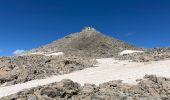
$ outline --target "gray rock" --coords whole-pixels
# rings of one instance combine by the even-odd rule
[[[34,95],[29,95],[27,98],[27,100],[38,100],[36,96]]]
[[[95,85],[89,84],[84,84],[84,86],[82,88],[81,93],[86,94],[90,94],[95,92],[97,87]]]
[[[22,56],[6,57],[0,57],[0,64],[4,65],[4,67],[0,68],[0,85],[5,85],[21,83],[36,79],[40,79],[44,78],[48,76],[56,75],[65,74],[75,71],[84,69],[89,67],[93,67],[93,66],[96,62],[97,61],[93,58],[74,57],[69,56],[55,57],[48,57],[41,55],[32,55],[28,56]]]
[[[170,94],[170,81],[163,77],[157,77],[154,75],[147,75],[142,79],[138,81],[140,82],[136,85],[130,85],[123,83],[120,81],[114,81],[108,82],[101,84],[98,86],[96,86],[92,84],[85,84],[84,86],[80,86],[79,84],[67,79],[52,84],[39,87],[28,90],[25,90],[16,94],[1,98],[1,100],[9,100],[13,99],[22,100],[27,100],[27,98],[29,98],[33,100],[35,99],[42,100],[73,100],[71,99],[78,100],[169,100]],[[158,81],[155,81],[155,78],[160,81],[162,80],[162,81],[161,85]]]

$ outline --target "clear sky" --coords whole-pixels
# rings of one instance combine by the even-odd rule
[[[161,47],[170,46],[170,0],[0,0],[0,55],[11,55],[16,50],[28,50],[32,48],[38,47],[42,45],[47,44],[55,40],[71,33],[80,31],[84,26],[91,26],[102,32],[106,34],[122,40],[135,45],[149,48],[156,47]]]

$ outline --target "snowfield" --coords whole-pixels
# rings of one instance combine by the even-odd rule
[[[57,56],[64,55],[64,53],[62,52],[57,52],[57,53],[45,54],[43,55],[48,56]]]
[[[36,52],[34,53],[22,54],[23,56],[26,55],[38,55],[51,56],[60,56],[65,54],[63,52],[51,53],[38,52]]]
[[[63,80],[64,79],[70,79],[81,84],[82,85],[85,83],[92,83],[97,85],[104,82],[108,82],[114,80],[123,80],[123,82],[131,84],[136,84],[136,79],[143,78],[144,75],[147,74],[156,74],[157,76],[170,77],[170,72],[169,74],[170,68],[170,60],[158,61],[146,63],[140,63],[125,61],[121,61],[115,60],[112,58],[104,58],[102,59],[97,59],[98,63],[98,64],[95,65],[96,67],[84,69],[85,70],[78,71],[68,74],[58,76],[54,76],[44,79],[37,80],[33,80],[28,82],[14,85],[10,86],[0,87],[0,98],[4,96],[7,96],[18,92],[24,90],[22,89],[27,89],[31,88],[48,84]]]
[[[120,55],[122,55],[134,53],[141,53],[145,51],[141,51],[131,50],[125,50],[121,52]]]
[[[35,53],[31,53],[27,55],[43,55],[45,53],[41,52],[37,52]]]

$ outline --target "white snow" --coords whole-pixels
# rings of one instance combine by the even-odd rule
[[[60,56],[65,54],[62,52],[50,53],[39,52],[35,52],[33,53],[29,53],[24,55],[38,55],[51,56]]]
[[[146,74],[155,74],[159,76],[170,77],[170,72],[169,74],[170,68],[170,60],[159,61],[155,62],[145,63],[138,63],[126,61],[121,61],[115,60],[111,58],[104,58],[102,59],[97,59],[97,60],[99,63],[95,65],[96,67],[84,69],[85,70],[78,71],[68,74],[57,76],[53,76],[45,79],[29,81],[29,82],[18,84],[10,86],[0,87],[0,98],[4,96],[7,96],[18,92],[24,89],[26,89],[44,85],[60,81],[63,79],[70,79],[81,84],[82,85],[85,83],[92,83],[97,85],[104,82],[108,82],[114,80],[124,80],[122,81],[131,84],[136,84],[136,81],[134,80],[141,78]]]
[[[62,52],[57,52],[57,53],[45,54],[43,55],[48,56],[57,56],[64,55],[64,53]]]
[[[43,55],[45,53],[41,52],[37,52],[28,54],[29,55]]]
[[[121,52],[120,55],[122,55],[134,53],[140,53],[145,51],[141,51],[131,50],[125,50]]]

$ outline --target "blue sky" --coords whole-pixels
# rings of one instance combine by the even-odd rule
[[[91,26],[104,33],[132,44],[138,46],[150,48],[157,47],[161,47],[170,46],[170,0],[0,0],[0,55],[11,55],[16,50],[28,50],[52,42],[52,41],[74,32],[80,31],[84,26]]]

